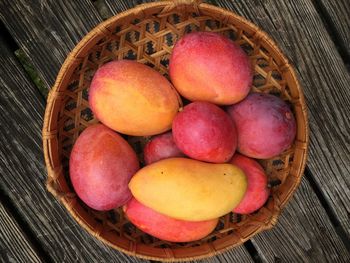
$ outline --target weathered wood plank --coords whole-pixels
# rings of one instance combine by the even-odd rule
[[[40,257],[35,251],[35,250],[27,236],[25,235],[11,214],[5,208],[1,202],[0,203],[0,262],[43,262]]]
[[[292,48],[289,46],[288,45],[286,46],[287,48]],[[266,32],[267,30],[266,28],[264,28]],[[282,34],[282,37],[285,36]],[[293,52],[293,48],[292,51],[289,52]],[[303,53],[299,53],[299,55]],[[284,33],[285,35],[286,33]],[[248,10],[249,11],[249,10]],[[264,23],[264,22],[263,23]],[[273,27],[272,27],[273,28]],[[283,32],[282,33],[283,33]],[[274,36],[275,37],[275,36]],[[282,38],[283,39],[283,38]],[[305,61],[304,61],[305,62]],[[300,71],[299,72],[300,72]],[[321,126],[322,127],[322,126]],[[345,134],[346,134],[346,133]],[[345,163],[346,164],[346,163]],[[349,195],[348,196],[349,196]]]
[[[46,191],[45,182],[47,177],[43,157],[42,149],[41,130],[44,112],[44,101],[39,92],[28,79],[13,55],[6,47],[0,37],[0,146],[0,172],[1,176],[0,185],[5,195],[9,197],[22,219],[30,226],[31,230],[46,253],[56,262],[145,262],[126,255],[108,247],[83,230],[60,204]]]
[[[329,24],[330,30],[335,30],[332,32],[336,38],[337,43],[335,44],[340,46],[342,52],[343,50],[348,60],[350,57],[350,2],[347,0],[340,0],[336,1],[326,0],[318,0],[314,1],[314,2],[318,10],[324,17],[325,22]],[[347,62],[350,63],[350,61]]]
[[[248,252],[243,246],[239,246],[214,257],[207,259],[202,260],[192,261],[192,263],[223,263],[242,262],[246,263],[253,262],[254,262],[251,256]]]
[[[338,236],[329,219],[325,211],[314,192],[311,188],[307,180],[303,178],[302,182],[291,201],[283,211],[278,223],[272,230],[264,232],[256,236],[252,241],[260,256],[268,262],[350,262],[350,256],[349,252]]]
[[[112,0],[101,0],[108,8],[110,11],[112,15],[114,15],[131,8],[135,7],[135,6],[143,3],[154,2],[156,1],[154,0],[129,0],[131,1],[125,0],[118,1]]]
[[[39,72],[46,85],[50,88],[53,84],[60,67],[67,55],[82,37],[102,20],[94,7],[90,1],[80,0],[70,1],[62,0],[58,1],[54,0],[44,0],[40,1],[20,0],[13,1],[9,0],[0,0],[0,18],[12,35],[19,46],[30,59],[34,66]]]
[[[350,76],[345,66],[323,24],[311,0],[279,1],[267,0],[225,1],[217,0],[218,4],[247,18],[258,25],[269,34],[278,44],[282,50],[290,59],[294,65],[304,90],[309,111],[309,123],[311,128],[308,166],[314,179],[326,200],[345,231],[350,237],[350,142],[349,138],[350,94],[349,84]]]

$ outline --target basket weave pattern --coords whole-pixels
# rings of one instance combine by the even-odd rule
[[[43,130],[43,138],[45,158],[48,171],[47,189],[62,202],[75,219],[93,235],[117,249],[129,254],[151,259],[172,261],[194,259],[211,256],[242,243],[258,233],[275,225],[281,210],[285,205],[300,182],[306,159],[308,139],[308,128],[304,98],[293,70],[286,59],[270,38],[257,27],[231,12],[197,1],[166,1],[158,3],[154,3],[142,5],[114,17],[102,23],[85,37],[70,54],[62,67],[55,84],[49,95]],[[112,60],[133,59],[152,67],[167,77],[169,58],[174,44],[182,35],[194,31],[211,31],[226,35],[242,47],[248,55],[254,69],[253,92],[273,93],[290,103],[297,120],[297,135],[295,143],[287,150],[280,155],[272,159],[261,161],[270,181],[279,183],[272,187],[271,195],[266,205],[256,213],[245,216],[239,216],[232,213],[222,217],[214,232],[202,240],[185,243],[175,243],[163,241],[150,236],[135,228],[125,217],[121,209],[107,212],[99,212],[89,208],[76,196],[69,180],[68,168],[70,151],[79,134],[87,127],[98,122],[90,111],[88,103],[88,90],[93,75],[100,66]],[[142,146],[148,138],[126,137],[138,153],[142,154]]]

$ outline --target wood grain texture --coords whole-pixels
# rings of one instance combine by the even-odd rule
[[[43,0],[39,1],[21,0],[0,0],[0,18],[3,22],[19,46],[30,59],[35,68],[37,69],[48,88],[52,86],[61,65],[64,61],[67,55],[82,37],[102,20],[94,7],[90,1],[80,0],[71,1],[67,0]]]
[[[314,7],[306,0],[299,0],[289,4],[272,1],[236,1],[217,1],[222,5],[228,6],[259,25],[272,36],[297,67],[298,74],[304,86],[310,111],[310,123],[312,131],[309,167],[316,181],[339,218],[343,227],[349,226],[349,178],[345,178],[349,171],[349,146],[348,135],[349,91],[345,89],[349,79],[346,70]],[[286,222],[281,220],[282,230],[261,240],[254,239],[254,243],[268,261],[280,258],[286,258],[285,254],[296,257],[295,261],[303,261],[303,258],[312,258],[308,253],[314,254],[320,251],[312,247],[330,245],[331,256],[326,259],[334,257],[333,253],[338,253],[347,259],[349,254],[344,254],[343,248],[330,224],[324,211],[309,187],[302,185],[300,189],[305,195],[296,196],[291,203],[298,206],[286,209]],[[1,123],[7,124],[0,127],[1,141],[6,139],[8,145],[1,148],[1,167],[10,166],[1,171],[13,177],[36,172],[39,176],[34,183],[42,187],[45,179],[43,175],[43,163],[39,162],[41,140],[32,139],[32,126],[23,123],[3,122],[10,118],[23,116],[14,110],[10,110],[9,115],[1,116]],[[10,9],[12,16],[17,12],[28,13],[24,8],[31,10],[36,3],[21,1],[23,8],[11,12],[13,6],[2,8],[2,0],[0,6],[1,18],[12,33],[18,30],[16,39],[22,48],[32,45],[31,49],[24,49],[28,55],[32,51],[40,53],[30,58],[37,61],[36,67],[41,66],[40,73],[45,76],[47,85],[57,75],[51,71],[59,69],[56,62],[61,63],[73,45],[74,41],[63,43],[54,38],[63,39],[60,34],[46,32],[50,37],[45,52],[35,47],[42,39],[37,40],[32,36],[41,37],[38,32],[25,32],[29,30],[34,31],[44,26],[31,25],[32,21],[46,21],[35,17],[41,15],[35,13],[29,16],[30,20],[25,16],[19,26],[9,25],[12,21],[9,14],[4,15],[5,11],[1,11]],[[53,219],[52,215],[61,218],[61,212],[53,212],[50,202],[56,202],[49,196],[45,196],[45,189],[33,193],[33,188],[25,189],[32,179],[21,176],[19,180],[20,187],[14,185],[16,181],[6,178],[8,194],[18,202],[17,206],[25,211],[26,219],[35,225],[36,216],[26,206],[30,205],[30,198],[34,195],[34,203],[43,198],[50,201],[36,208],[35,213],[44,216],[36,230],[41,240],[47,241],[41,236],[47,234],[49,246],[58,241],[61,234],[59,226],[68,221],[68,232],[73,234],[77,225],[71,226],[67,215],[51,226],[45,221]],[[99,251],[84,250],[84,245],[89,246],[86,240],[82,247],[70,243],[71,238],[66,237],[63,243],[77,253],[76,260],[97,259]],[[24,96],[10,100],[11,104],[25,105],[24,115],[38,122],[42,118],[31,117],[32,111],[31,100]],[[63,27],[64,36],[68,35],[68,40],[75,37],[74,27],[58,24],[57,27]],[[320,237],[318,232],[313,229],[323,222],[316,215],[319,214],[324,218],[325,234]],[[299,230],[292,224],[293,220],[310,221],[308,225]],[[299,239],[312,248],[299,251],[298,245]],[[9,98],[13,91],[8,87],[0,92]],[[54,259],[63,260],[57,254],[64,255],[62,248],[58,248]],[[46,58],[54,58],[53,67],[49,70],[43,67],[51,67]],[[56,17],[55,12],[51,10],[45,17]],[[21,42],[21,32],[30,37]],[[13,149],[21,149],[21,154],[13,155]],[[86,233],[78,230],[78,237],[75,241]],[[275,229],[261,235],[266,235],[278,230],[278,225]],[[48,230],[52,228],[59,233],[50,234]],[[6,130],[10,128],[15,131],[15,136]],[[306,203],[302,198],[310,196],[310,200]],[[67,255],[67,261],[72,261],[74,257]],[[302,229],[305,233],[300,238],[298,235]],[[18,167],[18,171],[11,171],[11,167]],[[284,233],[285,239],[276,238]],[[277,239],[279,245],[273,250]],[[35,138],[41,137],[38,131]],[[68,23],[65,17],[62,23]],[[298,251],[291,253],[296,247]],[[36,104],[34,99],[34,114]],[[32,147],[33,142],[38,146]],[[56,3],[49,3],[50,7]],[[298,210],[305,211],[298,214]],[[47,25],[50,29],[53,25]],[[47,2],[43,1],[45,7]],[[64,214],[64,209],[60,208]],[[110,261],[115,259],[110,257]]]
[[[349,87],[350,77],[346,68],[323,24],[315,8],[310,0],[280,1],[267,0],[225,1],[217,0],[218,5],[234,11],[258,25],[272,37],[294,65],[298,76],[302,84],[308,107],[310,130],[311,128],[310,139],[308,166],[315,181],[332,210],[349,237],[350,233],[350,138],[349,134],[350,126],[350,91]]]
[[[246,263],[253,262],[254,262],[248,251],[246,250],[244,246],[240,246],[235,248],[234,248],[221,254],[207,259],[192,261],[188,261],[188,263],[223,263],[242,262]]]
[[[117,1],[113,0],[103,0],[100,2],[103,2],[107,7],[109,9],[111,14],[114,15],[131,8],[135,7],[135,6],[143,3],[154,2],[156,1],[154,0],[129,0],[131,1],[125,0],[121,0]]]
[[[9,212],[8,212],[0,201],[0,262],[30,262],[37,263],[42,262],[39,256],[35,251],[35,250],[27,236],[24,234],[20,227]]]
[[[282,212],[278,223],[272,230],[261,233],[252,239],[253,244],[258,251],[260,256],[264,261],[273,262],[350,262],[350,256],[349,252],[338,236],[327,215],[309,184],[304,177],[300,186],[287,206]]]
[[[315,0],[314,2],[317,7],[319,12],[322,12],[326,23],[329,23],[330,30],[334,30],[334,34],[337,42],[336,45],[338,45],[343,49],[349,59],[350,55],[350,4],[349,0],[340,0],[336,1],[328,0]]]
[[[85,231],[75,222],[64,208],[46,191],[45,184],[47,176],[43,158],[42,147],[41,130],[44,112],[44,101],[39,92],[28,79],[13,56],[0,39],[0,149],[0,172],[1,176],[0,187],[12,202],[22,219],[30,226],[32,231],[45,252],[56,262],[147,262],[127,256],[103,244]]]

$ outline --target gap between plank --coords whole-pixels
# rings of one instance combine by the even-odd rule
[[[350,71],[350,55],[348,55],[346,48],[342,43],[341,38],[330,17],[328,11],[327,13],[326,9],[322,3],[322,1],[315,0],[311,0],[311,1],[314,6],[316,10],[320,15],[322,22],[331,38],[334,43],[337,50],[344,63],[349,71]]]
[[[10,50],[10,51],[14,53],[15,51],[19,49],[19,47],[7,29],[2,21],[0,19],[0,34],[3,38],[5,42],[5,43]]]
[[[325,210],[336,232],[344,244],[347,250],[350,252],[350,240],[347,235],[345,231],[342,228],[338,219],[322,193],[318,187],[317,184],[313,178],[312,174],[308,166],[306,166],[304,171],[304,175],[307,180],[309,182],[312,189],[314,191],[322,206]]]
[[[15,41],[1,20],[0,21],[0,35],[3,39],[5,43],[5,44],[13,54],[13,55],[19,63],[24,71],[28,76],[31,81],[32,81],[43,97],[45,101],[46,100],[49,90],[45,87],[44,83],[40,77],[39,76],[38,72],[30,61],[29,59],[20,48]]]
[[[49,263],[53,262],[52,258],[43,249],[35,235],[32,231],[29,224],[22,219],[19,213],[16,208],[11,201],[10,197],[4,194],[5,193],[0,184],[0,201],[13,218],[18,224],[19,227],[23,232],[26,237],[28,237],[28,241],[33,248],[33,249],[37,254],[42,261],[45,262]]]
[[[24,235],[28,237],[28,241],[33,248],[35,252],[43,262],[49,262],[47,263],[53,262],[51,258],[43,249],[35,235],[31,230],[30,225],[22,219],[14,204],[12,202],[9,196],[5,195],[5,193],[0,184],[0,201],[8,212],[12,215],[14,220],[18,223],[20,229],[23,231]],[[0,19],[0,36],[4,41],[6,46],[13,52],[13,56],[18,60],[18,58],[14,55],[14,51],[19,49],[17,44],[6,29],[4,25]],[[24,66],[21,64],[22,68]]]
[[[246,249],[249,253],[255,263],[262,263],[263,261],[259,255],[258,251],[257,250],[253,244],[251,240],[248,240],[243,244]]]

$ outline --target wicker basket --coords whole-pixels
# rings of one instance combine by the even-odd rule
[[[97,238],[115,248],[128,254],[154,260],[173,261],[189,260],[209,257],[241,244],[258,233],[274,226],[281,211],[293,194],[300,182],[305,166],[308,142],[308,126],[305,101],[299,84],[292,68],[277,46],[267,35],[254,25],[241,17],[220,8],[197,1],[166,1],[141,5],[120,14],[102,23],[84,37],[69,55],[62,67],[48,98],[43,130],[43,139],[45,159],[48,172],[47,188],[67,209],[80,225]],[[99,212],[89,208],[81,202],[74,192],[69,179],[68,168],[70,151],[80,132],[90,125],[98,122],[90,111],[87,99],[89,85],[93,75],[97,68],[108,61],[126,58],[133,59],[151,66],[167,77],[168,61],[173,45],[178,38],[191,31],[212,31],[226,35],[240,45],[249,56],[255,72],[252,91],[272,93],[291,103],[297,122],[297,134],[295,143],[278,157],[261,162],[269,177],[270,182],[274,182],[269,200],[258,212],[245,216],[239,216],[232,213],[222,217],[214,232],[202,240],[186,243],[171,243],[154,238],[135,228],[125,217],[121,209],[107,212]],[[144,138],[130,137],[130,142],[138,149]]]

